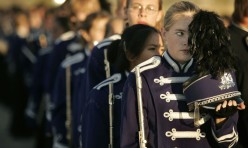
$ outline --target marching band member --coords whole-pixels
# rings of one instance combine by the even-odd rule
[[[113,115],[113,144],[109,147],[120,147],[119,143],[120,125],[122,90],[128,74],[130,70],[134,68],[134,66],[146,60],[151,61],[150,57],[161,54],[163,49],[163,44],[162,37],[160,32],[154,28],[146,25],[137,24],[126,28],[123,33],[121,37],[122,39],[114,41],[108,48],[108,60],[115,70],[117,72],[111,76],[98,84],[92,89],[89,95],[89,102],[88,102],[83,120],[84,127],[83,132],[83,147],[90,148],[99,148],[97,147],[107,148],[110,143],[109,130],[109,120],[108,107],[109,84],[113,84],[113,94],[112,96],[114,100]]]

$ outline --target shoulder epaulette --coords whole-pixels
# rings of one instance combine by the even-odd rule
[[[140,72],[142,72],[147,70],[152,69],[158,66],[161,62],[161,57],[157,56],[155,56],[151,58],[137,65],[138,66],[135,66],[140,68]],[[135,67],[132,71],[133,73],[135,71]]]
[[[112,36],[111,36],[105,39],[98,44],[97,43],[97,48],[99,48],[99,49],[109,45],[115,40],[121,39],[121,36],[119,35],[114,35]]]
[[[92,89],[95,89],[100,90],[102,87],[107,86],[112,83],[114,84],[115,83],[119,82],[121,79],[121,75],[122,74],[118,73],[113,75],[112,76],[107,79],[106,79],[98,84]]]
[[[71,31],[69,31],[65,33],[60,36],[59,38],[55,40],[55,44],[59,44],[60,42],[67,41],[71,39],[76,36],[75,32]]]
[[[80,44],[76,42],[73,42],[68,45],[68,50],[72,52],[75,52],[83,49],[83,48],[82,44]]]
[[[43,55],[51,53],[53,48],[50,46],[48,46],[48,47],[40,49],[38,54],[42,56]]]
[[[75,32],[71,31],[69,31],[65,33],[60,36],[59,39],[62,41],[66,41],[71,39],[76,36]]]
[[[83,53],[77,53],[77,54],[70,56],[63,60],[61,64],[62,67],[65,68],[68,66],[78,63],[84,60],[85,57]]]

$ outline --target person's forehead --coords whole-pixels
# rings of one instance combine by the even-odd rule
[[[171,27],[172,29],[177,30],[188,30],[188,26],[192,20],[192,16],[182,16],[175,18],[172,26]]]
[[[157,5],[160,3],[158,1],[160,0],[130,0],[130,4],[137,3],[144,5]]]
[[[154,44],[160,44],[161,36],[159,33],[152,33],[149,37],[147,41],[147,45]]]

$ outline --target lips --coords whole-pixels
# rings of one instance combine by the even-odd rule
[[[141,21],[139,21],[138,24],[142,24],[147,25],[147,22]]]

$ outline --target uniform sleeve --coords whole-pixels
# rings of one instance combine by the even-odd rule
[[[87,69],[87,82],[86,80],[87,87],[86,87],[89,92],[95,85],[96,85],[105,79],[106,79],[106,76],[104,68],[105,67],[104,62],[104,60],[103,49],[100,49],[96,47],[94,47],[94,48],[88,62]]]
[[[82,135],[83,147],[88,148],[108,148],[109,137],[108,124],[108,109],[107,111],[108,104],[107,102],[103,103],[105,99],[106,101],[107,99],[107,95],[103,94],[99,95],[100,94],[95,92],[97,91],[91,91],[89,101],[86,107],[86,110],[83,119],[83,123],[82,128],[83,126]]]
[[[45,56],[39,56],[37,62],[35,63],[33,77],[31,92],[26,109],[25,113],[28,118],[28,119],[32,119],[36,124],[36,119],[41,103],[43,92],[43,87],[42,83],[44,80],[45,60]]]
[[[215,125],[214,120],[212,120],[212,134],[214,138],[221,148],[222,147],[233,147],[236,143],[237,145],[238,139],[237,125],[238,117],[238,113],[235,113],[235,114],[231,116],[225,121],[221,127],[217,129]]]
[[[54,139],[53,147],[55,148],[59,147],[68,146],[66,135],[67,132],[65,124],[66,120],[66,100],[65,95],[66,97],[65,91],[66,93],[65,76],[65,70],[61,68],[60,69],[58,73],[54,86],[53,92],[51,97],[52,109],[51,108],[52,114],[52,118],[51,122]]]
[[[137,148],[139,145],[138,132],[139,128],[138,123],[138,115],[136,93],[136,84],[134,75],[130,75],[128,79],[125,84],[123,92],[122,107],[121,119],[120,138],[120,142],[121,148]]]

